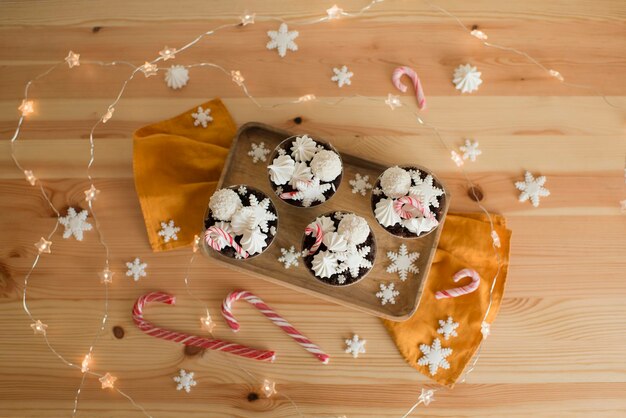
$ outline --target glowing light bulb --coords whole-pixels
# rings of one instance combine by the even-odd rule
[[[462,166],[464,163],[464,162],[461,156],[455,151],[451,151],[451,158],[458,167]]]
[[[278,393],[277,392],[275,388],[275,382],[268,380],[269,379],[264,379],[263,384],[262,382],[261,390],[266,397],[269,398],[274,395]]]
[[[254,24],[255,22],[255,18],[256,14],[255,13],[251,13],[246,10],[242,16],[240,16],[242,26],[245,26],[249,24]]]
[[[423,125],[425,124],[423,120],[419,117],[417,117],[418,124],[419,122],[422,126]]]
[[[198,235],[194,235],[193,248],[193,252],[196,253],[200,249],[201,241],[201,237]]]
[[[297,102],[305,102],[312,101],[316,99],[316,96],[313,94],[307,94],[298,98]]]
[[[491,233],[491,237],[494,245],[498,248],[502,247],[501,246],[501,244],[499,236],[495,230],[492,230]]]
[[[551,69],[548,71],[551,76],[557,79],[562,82],[564,81],[564,78],[558,71]]]
[[[33,113],[34,111],[34,101],[30,100],[23,99],[22,103],[21,104],[18,108],[21,112],[24,117],[29,115]]]
[[[212,319],[207,309],[207,314],[205,317],[201,317],[200,321],[201,321],[202,328],[209,332],[210,333],[212,333],[213,329],[215,328],[216,324]]]
[[[89,189],[84,191],[85,197],[86,202],[91,202],[95,200],[100,192],[100,190],[96,189],[93,183]]]
[[[81,366],[81,372],[84,373],[88,371],[89,370],[89,366],[91,359],[91,354],[87,354],[82,361]]]
[[[159,51],[159,55],[163,58],[163,61],[166,61],[170,59],[174,59],[175,57],[176,49],[165,46],[163,50]]]
[[[43,323],[39,320],[36,320],[31,326],[34,332],[34,334],[46,335],[46,331],[48,327],[47,325]]]
[[[105,375],[98,379],[100,380],[102,389],[110,388],[114,388],[114,385],[117,379],[116,377],[111,375],[107,372]]]
[[[24,170],[24,174],[27,181],[33,186],[36,184],[37,178],[36,178],[31,170]]]
[[[390,94],[389,92],[387,100],[386,98],[385,103],[386,104],[393,110],[398,107],[402,106],[399,96]]]
[[[434,391],[432,390],[426,390],[422,388],[420,396],[418,397],[418,401],[422,402],[425,406],[428,406],[434,399]]]
[[[51,246],[52,242],[47,240],[43,237],[42,236],[38,242],[34,244],[40,254],[43,253],[51,253]]]
[[[106,123],[109,119],[110,120],[115,110],[113,107],[109,107],[107,111],[102,117],[101,119],[102,123]]]
[[[146,78],[157,74],[158,68],[156,64],[148,63],[150,62],[145,62],[140,68]]]
[[[480,40],[484,40],[483,41],[488,39],[488,36],[483,32],[477,29],[473,29],[475,30],[471,30],[470,34]]]
[[[231,71],[232,81],[235,83],[239,86],[243,86],[242,85],[245,80],[240,71],[236,70],[233,70]]]
[[[481,332],[483,336],[483,339],[486,339],[490,334],[490,324],[485,321],[483,321],[481,325]]]
[[[344,11],[336,5],[333,5],[332,7],[326,10],[329,20],[338,19],[340,18]]]
[[[111,284],[112,282],[113,277],[115,273],[111,271],[107,266],[103,271],[99,273],[99,277],[100,277],[102,283],[107,284]]]
[[[80,54],[74,52],[70,50],[65,60],[69,67],[70,68],[72,68],[76,66],[80,66],[80,62],[79,60]]]

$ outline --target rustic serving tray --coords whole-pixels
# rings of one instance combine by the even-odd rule
[[[416,311],[449,205],[449,194],[444,187],[447,199],[443,199],[440,223],[436,230],[419,239],[401,239],[390,234],[377,223],[370,206],[370,195],[353,194],[349,181],[354,178],[356,173],[369,177],[369,183],[374,184],[379,175],[388,167],[342,153],[344,167],[343,178],[336,194],[325,203],[311,208],[302,208],[291,206],[277,197],[270,186],[267,171],[269,161],[253,163],[248,153],[251,149],[251,144],[263,142],[271,152],[282,140],[294,134],[258,123],[249,123],[242,126],[234,139],[217,188],[240,184],[244,184],[257,188],[270,196],[278,212],[278,224],[277,235],[268,249],[260,255],[248,260],[235,260],[204,246],[205,253],[210,257],[234,269],[317,297],[384,318],[399,321],[407,319]],[[281,255],[280,249],[294,247],[300,252],[305,227],[321,214],[337,210],[350,211],[366,219],[375,235],[377,247],[374,266],[364,279],[352,285],[341,287],[327,285],[314,278],[301,259],[298,266],[291,266],[288,270],[277,260]],[[403,242],[410,252],[419,252],[420,256],[414,264],[420,269],[418,274],[409,273],[408,279],[402,283],[397,273],[387,273],[386,269],[390,262],[387,256],[388,251],[397,252]],[[380,283],[394,283],[400,294],[396,299],[396,303],[383,305],[376,296]]]

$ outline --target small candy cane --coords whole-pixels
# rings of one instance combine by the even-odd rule
[[[470,284],[463,286],[451,289],[439,291],[435,293],[436,299],[452,298],[460,296],[474,292],[478,288],[480,284],[481,279],[479,275],[475,270],[469,269],[463,269],[456,273],[453,277],[455,283],[465,277],[470,277],[472,280]]]
[[[264,361],[274,361],[275,357],[275,353],[271,351],[256,349],[238,344],[215,339],[211,339],[168,330],[158,327],[147,321],[143,317],[143,311],[145,304],[152,302],[157,302],[171,305],[175,305],[175,296],[160,292],[151,292],[138,298],[133,308],[132,313],[133,321],[140,330],[149,335],[154,337],[176,342],[189,346],[201,347],[206,349],[226,352],[247,358]]]
[[[300,192],[298,191],[293,191],[291,192],[285,192],[280,194],[279,197],[280,199],[285,200],[291,200],[295,198],[295,196]]]
[[[426,108],[426,101],[424,92],[422,87],[421,82],[417,74],[414,70],[410,68],[405,66],[401,66],[396,68],[393,72],[392,79],[394,86],[398,89],[403,92],[407,92],[407,86],[401,82],[401,76],[406,75],[412,80],[414,89],[415,91],[419,109],[422,110]]]
[[[405,205],[415,209],[421,213],[424,217],[427,215],[425,210],[421,203],[415,198],[411,196],[403,196],[394,201],[393,206],[394,210],[400,217],[404,219],[408,219],[412,218],[416,216],[415,212],[411,210],[404,210]]]
[[[217,251],[221,251],[223,247],[220,241],[220,238],[228,242],[228,245],[232,246],[236,251],[239,254],[244,258],[248,258],[248,253],[238,244],[235,242],[233,237],[221,228],[214,226],[210,226],[205,232],[205,240],[207,244]]]
[[[317,222],[315,222],[313,227],[310,225],[305,228],[305,235],[310,235],[315,233],[315,241],[309,250],[309,255],[315,254],[319,248],[321,246],[324,234],[320,224]]]
[[[325,364],[329,363],[330,356],[326,354],[315,344],[297,330],[282,317],[275,312],[258,297],[247,291],[239,290],[230,293],[223,302],[222,309],[223,316],[231,329],[235,332],[239,331],[240,325],[232,313],[232,305],[236,300],[243,299],[250,303],[303,347]]]

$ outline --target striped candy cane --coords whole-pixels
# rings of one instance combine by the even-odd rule
[[[401,82],[401,76],[406,75],[412,80],[418,104],[418,108],[422,110],[426,108],[426,101],[424,92],[422,86],[421,82],[417,74],[414,70],[410,68],[405,66],[401,66],[396,68],[393,72],[392,77],[392,82],[396,88],[403,92],[407,92],[407,86]]]
[[[152,302],[157,302],[171,305],[175,305],[175,296],[160,292],[151,292],[138,298],[133,308],[132,313],[133,320],[137,327],[145,333],[151,336],[183,344],[189,346],[193,346],[205,348],[211,350],[221,351],[247,358],[263,361],[274,361],[275,357],[275,353],[271,351],[256,349],[241,345],[220,340],[201,337],[168,330],[158,327],[143,318],[143,311],[145,304]]]
[[[314,234],[315,239],[314,243],[309,250],[309,255],[315,254],[319,248],[321,246],[324,234],[320,224],[318,222],[314,222],[314,223],[310,225],[305,228],[305,235],[310,236],[308,235]]]
[[[224,230],[216,226],[210,226],[205,232],[205,240],[207,244],[217,251],[221,251],[224,247],[223,243],[226,242],[235,249],[235,251],[239,254],[244,258],[248,258],[248,253],[236,242],[233,237]]]
[[[417,210],[425,217],[426,213],[424,208],[420,202],[415,198],[411,196],[404,196],[394,200],[393,207],[395,211],[400,217],[404,219],[408,219],[412,218],[416,216],[414,210],[404,210],[405,205]]]
[[[456,273],[453,277],[455,283],[462,279],[462,278],[469,277],[472,279],[471,283],[467,285],[451,289],[439,291],[435,293],[436,299],[452,298],[460,296],[474,292],[478,288],[480,284],[481,279],[479,275],[475,270],[469,269],[463,269]]]
[[[223,316],[231,329],[236,332],[240,329],[240,325],[232,313],[232,305],[236,300],[243,299],[250,303],[303,347],[326,365],[331,357],[324,353],[321,349],[302,334],[283,318],[274,311],[259,298],[250,292],[241,290],[237,290],[230,293],[223,302],[222,309]]]

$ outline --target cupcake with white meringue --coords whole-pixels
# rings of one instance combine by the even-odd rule
[[[349,212],[331,212],[318,217],[306,227],[303,239],[302,250],[305,265],[316,279],[333,286],[345,286],[353,284],[363,279],[373,266],[376,254],[376,244],[373,232],[364,218]]]
[[[273,153],[268,166],[268,173],[271,186],[280,199],[291,205],[299,207],[313,207],[324,203],[336,193],[342,178],[343,166],[339,153],[328,143],[310,138],[307,134],[286,139],[277,146]]]
[[[371,206],[378,223],[386,230],[392,234],[402,238],[416,238],[424,236],[436,229],[441,220],[443,207],[445,206],[446,193],[444,188],[435,176],[422,168],[415,166],[394,166],[385,170],[377,180],[372,191],[371,200]]]
[[[205,216],[205,230],[203,238],[204,245],[207,251],[216,251],[228,257],[238,259],[246,259],[258,256],[267,250],[276,236],[278,225],[278,218],[276,209],[271,199],[264,193],[257,189],[244,185],[237,185],[217,190],[210,198],[207,212]]]

